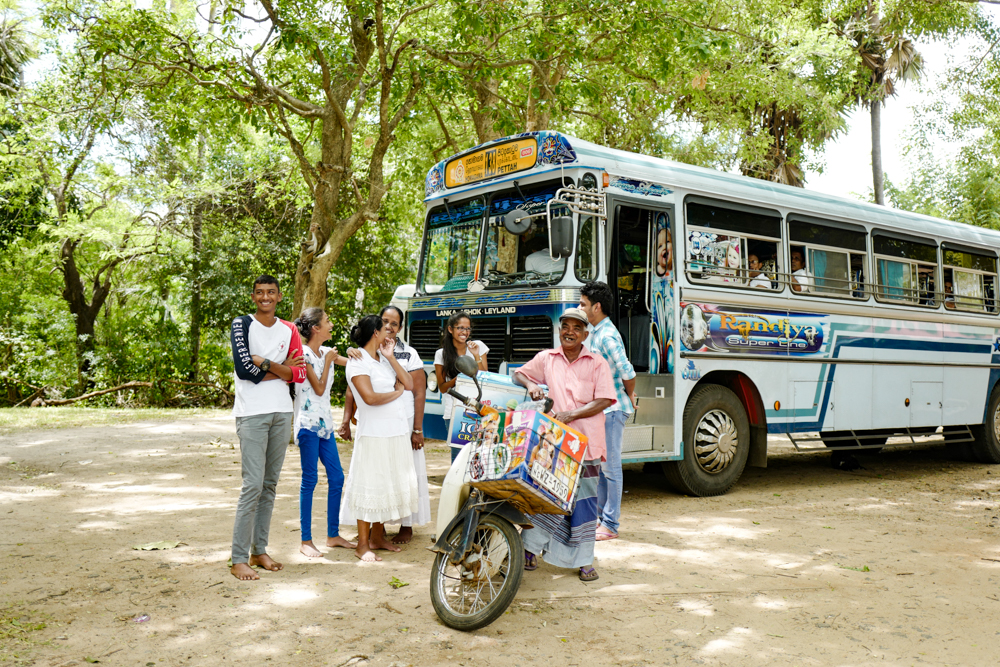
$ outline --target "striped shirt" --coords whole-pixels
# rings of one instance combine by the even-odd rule
[[[620,334],[609,318],[605,317],[601,322],[593,326],[589,336],[585,342],[586,347],[594,352],[599,354],[607,361],[610,368],[617,397],[616,403],[606,409],[605,413],[620,410],[629,415],[633,413],[632,403],[629,396],[624,387],[623,381],[632,379],[636,377],[635,371],[629,360]]]

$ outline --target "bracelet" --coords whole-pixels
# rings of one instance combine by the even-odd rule
[[[411,432],[418,434],[423,434],[423,431],[418,429],[415,429]]]

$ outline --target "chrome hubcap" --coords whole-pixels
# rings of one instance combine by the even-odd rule
[[[725,470],[735,457],[738,447],[738,432],[734,421],[728,414],[720,410],[711,410],[702,417],[695,430],[695,458],[702,469],[711,474],[717,474]]]

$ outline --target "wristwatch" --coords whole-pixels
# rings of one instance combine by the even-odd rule
[[[264,360],[260,365],[260,369],[265,372],[268,372],[271,365],[271,361],[268,359],[264,359]]]

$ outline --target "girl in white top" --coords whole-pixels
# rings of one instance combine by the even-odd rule
[[[318,461],[322,461],[328,478],[326,546],[356,549],[354,544],[339,535],[339,516],[344,477],[333,429],[333,420],[330,402],[330,390],[334,377],[333,364],[345,366],[348,358],[340,356],[336,348],[321,346],[331,338],[332,326],[327,315],[321,308],[307,308],[295,321],[304,344],[303,352],[307,373],[307,382],[295,384],[296,392],[294,404],[294,429],[295,443],[299,446],[302,475],[300,490],[300,514],[301,536],[300,552],[307,557],[316,558],[324,556],[312,542],[311,526],[313,493],[318,481]]]
[[[380,561],[374,549],[401,550],[387,539],[384,532],[384,522],[396,522],[418,510],[418,487],[411,454],[409,421],[402,394],[412,389],[413,379],[396,359],[381,317],[368,314],[351,330],[351,338],[362,350],[362,360],[350,359],[347,364],[347,377],[358,411],[358,425],[351,467],[351,482],[345,494],[349,510],[358,521],[357,557],[366,562]],[[380,363],[380,358],[387,359],[389,366]]]
[[[453,398],[446,392],[455,386],[459,372],[456,366],[456,360],[462,356],[470,356],[476,361],[480,370],[488,371],[486,356],[490,349],[481,341],[470,341],[471,329],[471,319],[467,313],[460,311],[453,314],[448,320],[441,347],[435,352],[434,363],[438,389],[442,396],[443,416],[446,428],[446,439],[450,438],[450,422],[453,410]],[[453,462],[462,446],[452,443],[451,457]]]

